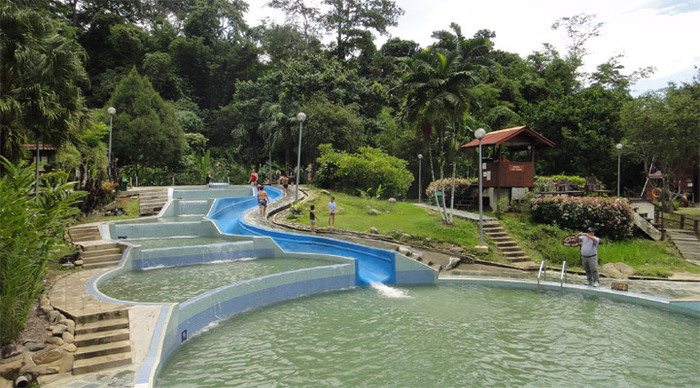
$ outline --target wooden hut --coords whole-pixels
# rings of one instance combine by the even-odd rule
[[[526,126],[520,126],[487,133],[481,142],[482,148],[489,148],[489,156],[483,158],[483,178],[484,196],[489,198],[489,205],[494,209],[500,198],[507,197],[509,203],[514,199],[522,198],[534,185],[535,165],[535,150],[543,148],[554,148],[555,144],[545,137]],[[478,147],[479,141],[475,139],[461,147],[466,149]]]

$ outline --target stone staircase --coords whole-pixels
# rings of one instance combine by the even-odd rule
[[[532,262],[531,258],[522,250],[514,240],[508,235],[507,231],[503,228],[498,220],[488,220],[484,222],[484,234],[492,240],[496,246],[511,263],[521,263],[523,264]]]
[[[83,261],[83,268],[87,270],[107,267],[116,266],[122,257],[123,249],[121,245],[114,243],[101,244],[83,245],[80,257]]]
[[[679,250],[681,254],[687,261],[700,266],[700,243],[696,234],[692,230],[676,229],[666,229],[667,235]]]
[[[79,226],[69,227],[69,235],[72,242],[76,244],[80,242],[93,241],[101,240],[102,239],[100,231],[97,225],[83,225]]]
[[[164,206],[168,199],[167,188],[156,188],[152,189],[143,189],[138,192],[139,197],[140,215],[144,216],[157,214]]]
[[[78,348],[74,354],[73,375],[95,372],[105,369],[131,364],[131,349],[128,309],[120,309],[75,317],[76,324],[75,333],[75,344]]]

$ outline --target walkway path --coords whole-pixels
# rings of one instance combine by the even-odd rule
[[[460,210],[450,210],[448,207],[447,212],[453,214],[453,216],[473,221],[479,221],[479,214]],[[437,206],[430,205],[421,203],[422,204],[414,204],[417,206],[432,210],[439,212],[440,208]],[[495,220],[494,217],[487,216],[483,216],[484,221]]]

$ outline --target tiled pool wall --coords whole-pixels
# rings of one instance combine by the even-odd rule
[[[395,285],[410,285],[433,284],[437,281],[438,275],[438,271],[424,264],[409,258],[399,253],[395,253]]]
[[[193,200],[203,200],[220,198],[254,196],[254,190],[252,186],[231,186],[227,188],[207,189],[180,189],[176,188],[172,189],[172,199]]]
[[[355,265],[350,263],[297,270],[234,283],[205,293],[169,308],[165,306],[160,313],[167,316],[159,321],[147,361],[139,369],[136,376],[136,384],[147,386],[152,385],[157,374],[176,350],[194,335],[198,334],[220,321],[238,314],[271,304],[326,292],[355,288]],[[307,255],[311,257],[328,259],[321,255]]]

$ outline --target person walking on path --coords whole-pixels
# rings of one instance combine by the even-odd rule
[[[314,234],[316,233],[316,223],[315,206],[311,204],[310,209],[309,217],[310,221],[310,225],[311,233]]]
[[[333,196],[330,196],[330,201],[328,205],[329,215],[328,223],[330,228],[333,229],[334,225],[337,206],[336,204]]]
[[[578,238],[580,246],[580,253],[581,261],[586,273],[588,286],[599,287],[598,261],[598,253],[597,249],[601,239],[595,236],[595,228],[589,227],[585,233],[581,233]]]
[[[262,185],[259,185],[258,188],[258,194],[257,192],[258,201],[260,212],[260,216],[263,217],[265,216],[267,205],[269,201],[269,198],[267,193]]]
[[[284,174],[283,173],[280,177],[280,182],[282,185],[285,193],[285,197],[289,195],[289,189],[288,191],[289,185],[289,178]]]
[[[253,186],[257,186],[258,175],[255,169],[252,169],[250,175],[248,183],[252,185]]]

